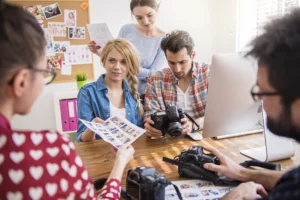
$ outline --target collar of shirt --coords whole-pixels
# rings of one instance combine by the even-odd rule
[[[103,90],[107,90],[107,87],[104,80],[105,74],[104,74],[100,76],[96,82],[97,90],[99,91]],[[124,80],[122,82],[123,87],[125,91],[129,91],[129,87],[127,82]]]
[[[192,79],[195,79],[197,76],[197,69],[199,65],[198,63],[193,61],[192,64],[192,68],[191,72],[192,76]],[[173,76],[173,79],[170,81],[174,82],[172,83],[175,84],[179,85],[179,83],[178,79],[174,74],[172,70],[170,70]]]
[[[1,114],[0,115],[0,129],[2,130],[6,130],[10,131],[11,129],[10,123],[9,122],[6,118],[6,117]]]

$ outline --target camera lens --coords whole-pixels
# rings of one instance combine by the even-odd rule
[[[173,123],[169,123],[168,127],[168,131],[167,131],[169,135],[174,137],[179,136],[180,136],[182,132],[182,128],[181,123],[177,122],[171,122]]]

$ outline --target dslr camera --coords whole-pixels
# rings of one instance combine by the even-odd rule
[[[200,146],[193,146],[186,150],[182,150],[180,155],[177,156],[173,159],[168,159],[170,158],[163,157],[163,161],[173,164],[178,166],[178,171],[180,176],[185,177],[196,179],[199,179],[211,181],[215,184],[217,182],[219,177],[217,173],[204,169],[203,166],[206,163],[213,163],[219,165],[220,163],[219,159],[215,156],[212,154],[206,154],[203,152],[203,148]]]
[[[127,199],[132,200],[163,200],[165,197],[165,187],[171,184],[165,177],[164,175],[157,172],[156,172],[154,168],[148,167],[140,167],[140,166],[136,168],[136,169],[128,171],[126,182],[126,193]]]
[[[162,131],[163,136],[164,136],[168,133],[171,137],[180,136],[182,132],[182,130],[181,119],[184,118],[184,113],[181,108],[177,108],[177,106],[173,104],[168,104],[170,105],[166,105],[166,111],[163,111],[157,112],[151,115],[151,119],[154,123],[152,126],[157,129]]]

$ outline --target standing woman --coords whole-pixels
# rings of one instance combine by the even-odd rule
[[[74,145],[68,138],[57,132],[48,130],[40,131],[35,130],[29,131],[14,130],[9,123],[16,114],[24,115],[27,114],[35,101],[42,92],[45,84],[49,84],[55,77],[55,72],[51,70],[47,69],[46,56],[46,42],[43,31],[36,19],[20,7],[8,4],[0,0],[0,72],[1,76],[0,83],[0,199],[99,199],[104,199],[117,200],[120,196],[120,182],[125,167],[133,156],[134,150],[131,146],[127,148],[122,147],[117,151],[114,164],[104,191],[97,195],[92,181],[80,157],[76,154]]]
[[[143,96],[145,93],[148,77],[154,72],[166,67],[167,65],[166,59],[164,54],[160,47],[161,41],[165,34],[156,24],[156,20],[159,4],[154,0],[131,0],[130,5],[131,11],[137,22],[137,24],[127,24],[122,27],[119,33],[118,37],[126,39],[133,43],[137,49],[141,60],[140,63],[141,68],[139,74],[137,75],[139,82],[138,90],[139,94]],[[89,43],[89,49],[94,53],[100,56],[99,50],[101,47],[93,41]]]
[[[143,126],[143,107],[140,101],[140,97],[137,88],[137,83],[138,81],[136,77],[139,71],[139,59],[138,54],[134,46],[127,40],[120,38],[108,42],[102,50],[100,55],[102,64],[106,70],[106,74],[101,75],[96,82],[93,82],[82,87],[79,92],[77,100],[78,112],[78,118],[90,121],[101,123],[105,120],[114,115],[122,116],[128,119],[132,123],[139,126]],[[90,141],[94,139],[101,139],[101,137],[85,127],[85,126],[79,119],[77,134],[77,141]]]

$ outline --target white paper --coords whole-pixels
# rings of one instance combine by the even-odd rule
[[[53,36],[54,37],[66,37],[66,26],[64,22],[48,22],[48,31],[49,35]]]
[[[54,56],[55,54],[54,49],[54,45],[53,36],[52,36],[48,33],[48,29],[45,28],[44,30],[45,36],[47,43],[46,52],[46,56]]]
[[[91,53],[88,48],[87,45],[72,45],[71,44],[70,49],[66,54],[65,52],[64,56],[66,64],[66,65],[70,65],[87,64],[91,64],[92,62],[92,57]]]
[[[120,116],[113,116],[108,119],[102,124],[90,122],[80,119],[87,127],[88,128],[97,134],[100,135],[103,140],[111,144],[115,147],[118,148],[122,146],[126,147],[133,143],[138,138],[145,133],[145,130],[139,127],[138,127],[130,122],[125,118]]]
[[[63,62],[61,71],[61,75],[71,75],[72,73],[72,66],[70,65],[66,65],[64,61]]]
[[[97,23],[95,24],[87,24],[87,26],[90,36],[91,40],[96,42],[96,44],[102,46],[100,47],[104,47],[108,40],[112,40],[113,38],[111,33],[106,23]]]
[[[215,186],[212,182],[200,180],[186,180],[182,181],[172,181],[172,183],[176,185],[178,188],[181,194],[183,200],[212,200],[216,200],[220,199],[233,189],[235,187],[223,186]],[[179,200],[175,188],[172,186],[174,185],[170,185],[165,188],[165,199],[168,200]]]

